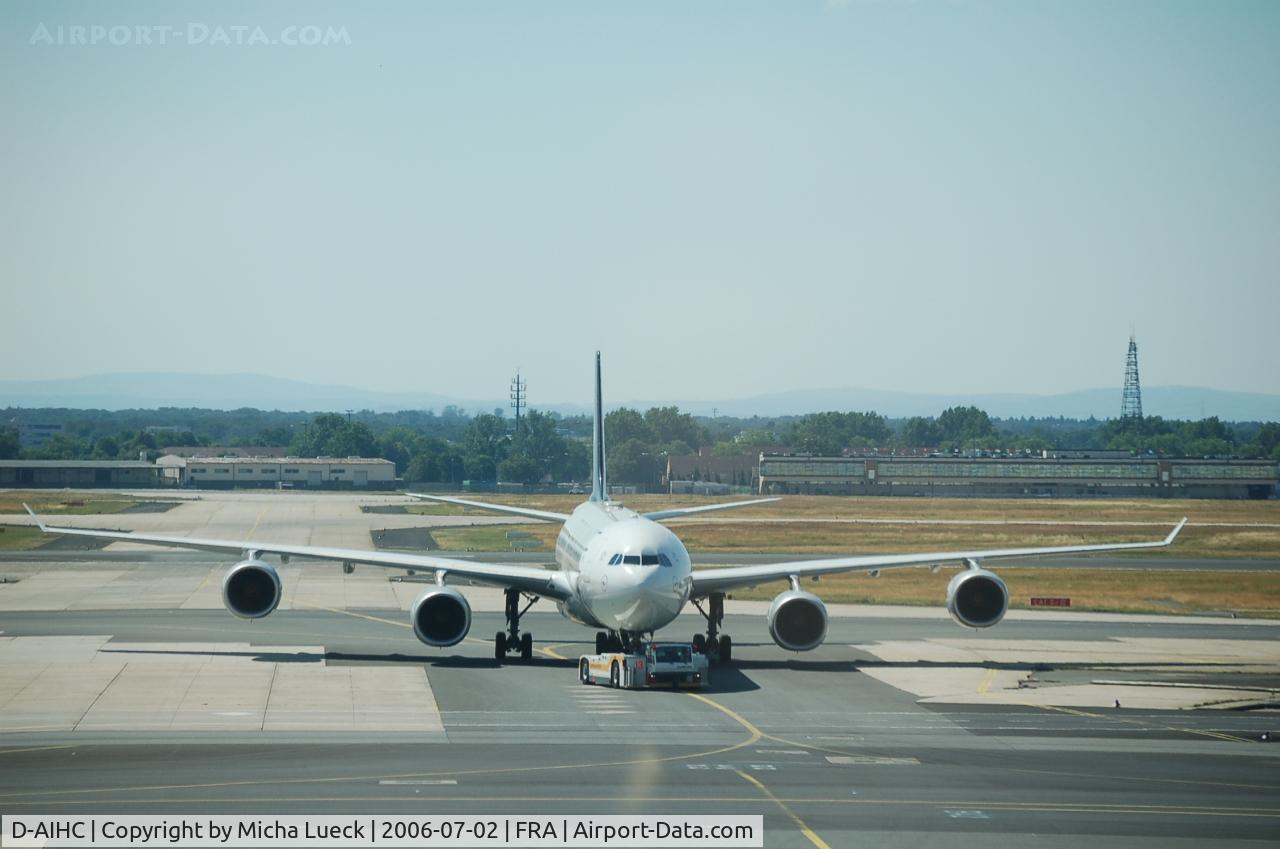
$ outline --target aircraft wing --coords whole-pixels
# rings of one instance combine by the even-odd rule
[[[419,554],[383,552],[369,550],[250,541],[218,540],[48,526],[24,503],[25,508],[43,532],[160,546],[168,546],[236,555],[248,558],[269,554],[302,557],[361,564],[384,568],[439,572],[489,585],[512,588],[544,597],[564,600],[573,594],[563,572],[513,564],[490,564]]]
[[[642,514],[644,518],[655,521],[671,518],[735,508],[767,503],[782,500],[778,497],[765,498],[720,504],[714,504],[684,508],[679,508]]]
[[[1150,542],[1120,543],[922,553],[859,556],[722,568],[698,569],[693,572],[691,597],[696,597],[794,576],[801,577],[857,571],[869,572],[892,568],[1017,557],[1027,557],[1146,549],[1166,547],[1172,543],[1188,520],[1184,517],[1164,539]]]
[[[535,519],[559,522],[565,522],[571,517],[567,514],[484,502],[451,497],[416,493],[404,493],[411,497],[426,500],[462,506],[508,513]]]

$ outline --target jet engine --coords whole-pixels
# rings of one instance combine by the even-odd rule
[[[455,589],[442,586],[434,586],[420,593],[411,607],[411,622],[416,637],[422,642],[430,646],[442,648],[455,645],[465,638],[471,625],[471,609],[465,597]]]
[[[235,564],[227,573],[222,581],[222,598],[225,606],[235,616],[246,619],[257,619],[265,616],[276,610],[282,595],[282,585],[278,574],[272,566],[260,560],[248,559]]]
[[[825,605],[817,596],[799,589],[791,589],[780,594],[773,600],[767,615],[768,630],[776,645],[791,651],[806,651],[814,649],[822,643],[826,635],[828,617]]]
[[[948,584],[947,593],[947,608],[954,619],[961,625],[976,628],[984,628],[993,626],[1000,622],[1008,608],[1009,597],[1007,587],[997,575],[984,569],[971,567],[954,576]]]

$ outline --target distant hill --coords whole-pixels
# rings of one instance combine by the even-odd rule
[[[1120,413],[1121,389],[1117,387],[1046,395],[1006,393],[957,395],[928,394],[852,388],[796,391],[766,394],[743,399],[731,399],[714,402],[677,402],[681,409],[701,415],[710,415],[715,408],[723,416],[775,416],[829,410],[873,410],[890,417],[935,416],[950,406],[974,405],[999,418],[1035,417],[1096,418],[1116,418]],[[1225,421],[1280,421],[1280,395],[1226,391],[1201,387],[1149,386],[1142,389],[1144,413],[1174,419],[1199,419],[1214,415]]]
[[[218,375],[170,373],[118,373],[69,379],[32,381],[0,381],[0,407],[52,407],[116,409],[171,407],[192,407],[212,409],[258,408],[266,410],[311,411],[432,409],[438,411],[451,404],[471,413],[507,407],[506,399],[464,399],[424,392],[383,392],[338,385],[321,385],[249,373]],[[776,392],[746,398],[702,401],[664,399],[616,401],[609,406],[647,407],[674,404],[697,415],[780,416],[830,410],[874,410],[889,417],[932,416],[953,405],[975,405],[1000,418],[1021,417],[1113,418],[1119,414],[1121,391],[1116,387],[1050,395],[1012,394],[945,395],[850,388]],[[1150,386],[1142,389],[1145,413],[1183,420],[1215,416],[1228,421],[1280,421],[1280,395],[1224,391],[1200,387]],[[566,414],[585,414],[590,410],[586,403],[537,405]]]
[[[211,409],[251,408],[290,411],[330,411],[370,409],[382,412],[409,409],[442,409],[450,404],[472,411],[507,405],[497,402],[477,408],[477,402],[427,393],[382,392],[339,385],[322,385],[250,373],[216,375],[175,373],[114,373],[67,379],[27,381],[0,381],[0,407],[45,407],[94,408],[111,410],[168,407],[189,407]]]

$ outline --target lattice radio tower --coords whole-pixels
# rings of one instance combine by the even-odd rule
[[[517,373],[512,380],[510,390],[511,407],[515,409],[515,432],[518,436],[520,429],[520,424],[521,410],[527,407],[526,392],[527,384],[521,378],[518,370]]]
[[[1126,364],[1125,380],[1123,392],[1121,419],[1143,418],[1137,354],[1137,348],[1134,336],[1130,336]]]

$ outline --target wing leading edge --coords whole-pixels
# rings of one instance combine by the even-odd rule
[[[465,499],[453,497],[407,492],[407,496],[424,500],[461,506],[507,513],[545,521],[564,522],[571,517],[567,514]]]
[[[1017,557],[1028,557],[1160,548],[1171,545],[1187,522],[1185,516],[1164,539],[1150,542],[1096,544],[1049,547],[1036,547],[890,555],[871,555],[735,567],[694,570],[691,596],[697,597],[712,593],[795,576],[800,577],[858,571],[870,572],[876,570],[971,560],[977,561]]]
[[[782,500],[778,497],[765,498],[719,504],[714,504],[652,512],[641,514],[644,518],[655,521],[690,515],[762,504],[769,503]]]
[[[253,557],[269,554],[302,557],[396,569],[409,569],[443,573],[494,586],[507,587],[555,599],[565,599],[573,594],[562,572],[512,564],[491,564],[417,554],[380,552],[370,550],[246,541],[219,540],[47,526],[30,507],[23,504],[42,532],[159,546],[174,547]]]

